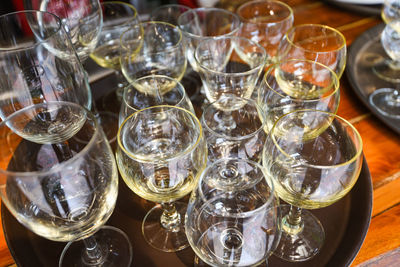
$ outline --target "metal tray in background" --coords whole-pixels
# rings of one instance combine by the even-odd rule
[[[387,87],[389,88],[393,88],[394,84],[385,81],[381,79],[373,73],[372,66],[385,58],[389,58],[382,47],[380,40],[380,34],[385,26],[385,24],[381,24],[369,29],[359,36],[351,45],[348,51],[348,56],[346,68],[346,75],[353,90],[365,106],[379,119],[398,134],[400,134],[400,119],[396,119],[386,116],[378,111],[369,101],[369,96],[374,90]]]

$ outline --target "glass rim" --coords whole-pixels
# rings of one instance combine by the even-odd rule
[[[253,210],[245,212],[244,211],[241,217],[239,212],[232,215],[225,217],[234,218],[245,218],[252,215],[254,213],[256,213],[263,208],[270,205],[274,198],[276,193],[274,183],[272,179],[268,176],[264,167],[260,164],[254,161],[248,159],[242,158],[233,158],[229,157],[227,158],[221,158],[213,162],[206,166],[206,167],[201,173],[197,183],[197,187],[193,191],[199,190],[201,199],[205,202],[201,205],[204,207],[208,204],[216,199],[220,199],[220,194],[214,196],[210,199],[207,199],[204,195],[203,190],[201,190],[201,185],[204,177],[205,177],[209,170],[213,168],[222,162],[231,162],[229,161],[238,162],[244,162],[251,165],[256,166],[262,173],[264,175],[257,180],[252,180],[252,184],[246,187],[241,187],[240,190],[235,191],[235,192],[244,190],[259,183],[261,180],[265,180],[270,187],[270,191],[271,193],[268,198],[267,201],[257,208]],[[224,191],[225,194],[227,191]]]
[[[292,101],[297,102],[306,102],[306,103],[318,101],[329,98],[339,92],[340,88],[340,84],[338,75],[330,68],[321,63],[315,61],[304,59],[286,59],[288,60],[281,61],[277,63],[270,65],[266,71],[264,77],[263,76],[263,81],[271,91],[283,98],[289,97]],[[312,64],[316,64],[326,69],[333,75],[334,79],[333,85],[335,89],[329,94],[325,96],[319,98],[311,99],[303,99],[295,98],[289,95],[284,95],[280,93],[271,87],[271,86],[267,81],[267,76],[269,76],[272,71],[276,69],[279,65],[290,62],[290,61],[307,62]],[[260,86],[258,90],[262,90],[262,86]]]
[[[150,19],[156,14],[161,10],[163,10],[169,8],[182,8],[187,10],[183,12],[182,13],[182,14],[187,11],[191,10],[193,9],[188,6],[187,6],[179,4],[169,4],[165,5],[162,5],[154,9],[154,10],[150,12]],[[177,26],[176,24],[175,26]]]
[[[200,7],[202,8],[197,8],[191,9],[181,14],[178,19],[178,28],[180,28],[183,34],[188,36],[190,38],[199,40],[202,39],[215,38],[219,38],[225,36],[231,36],[237,33],[241,27],[241,21],[238,15],[230,11],[221,8],[211,7]],[[229,32],[221,35],[213,36],[205,36],[193,34],[193,33],[182,30],[183,24],[182,26],[180,22],[185,15],[193,13],[193,14],[197,14],[198,12],[202,12],[206,13],[213,12],[218,12],[226,14],[230,16],[234,19],[230,22],[233,23],[237,22],[237,28],[235,28]]]
[[[142,43],[144,42],[144,30],[145,32],[143,25],[149,24],[148,25],[152,24],[157,25],[164,24],[164,26],[167,26],[172,29],[177,31],[179,37],[177,41],[173,46],[166,48],[165,47],[162,51],[147,53],[145,54],[159,54],[174,50],[179,49],[183,46],[183,35],[181,29],[179,29],[179,27],[167,22],[159,21],[143,21],[145,22],[140,22],[140,26]],[[120,39],[120,44],[123,51],[126,50],[130,50],[130,48],[125,46],[126,41],[123,40],[124,35],[129,32],[133,28],[129,28],[121,34]],[[143,44],[137,48],[139,54]]]
[[[33,48],[44,43],[45,43],[62,30],[64,36],[65,34],[68,40],[70,38],[69,37],[62,26],[62,22],[61,18],[53,13],[47,11],[33,10],[21,10],[23,11],[18,11],[9,13],[2,15],[0,15],[0,20],[2,20],[8,17],[17,17],[19,21],[20,19],[18,15],[20,14],[45,14],[54,17],[55,20],[58,27],[57,27],[55,31],[45,38],[38,40],[37,38],[33,38],[33,44],[24,46],[23,47],[9,48],[5,48],[0,46],[0,52],[3,51],[10,51],[8,52],[16,51],[20,51]],[[30,42],[26,42],[27,45]]]
[[[223,76],[234,76],[232,77],[247,75],[256,72],[265,66],[267,58],[267,54],[266,50],[262,46],[255,42],[249,39],[243,37],[237,36],[220,36],[222,37],[214,38],[208,38],[201,41],[197,46],[195,50],[194,57],[197,64],[200,68],[207,71],[208,72],[216,74]],[[223,40],[225,39],[231,39],[234,43],[234,40],[239,40],[247,42],[251,45],[257,47],[261,52],[263,56],[261,61],[260,62],[260,63],[253,67],[249,70],[242,72],[238,72],[228,73],[211,69],[207,67],[200,63],[198,58],[199,54],[199,49],[201,45],[211,41],[216,41]]]
[[[314,24],[308,23],[310,24],[301,24],[292,26],[284,35],[284,38],[281,40],[286,39],[287,39],[290,44],[295,47],[303,50],[308,52],[320,54],[330,53],[334,51],[339,51],[345,47],[346,47],[346,39],[344,35],[338,30],[334,28],[327,25],[319,24]],[[305,47],[300,46],[292,41],[289,37],[288,35],[295,32],[296,30],[301,28],[305,28],[306,27],[313,27],[323,29],[327,29],[332,32],[339,36],[343,41],[341,45],[337,48],[333,50],[327,51],[316,51],[308,49],[303,48]]]
[[[139,110],[126,117],[119,127],[117,134],[117,140],[118,146],[123,152],[126,155],[132,159],[139,162],[143,163],[147,163],[152,162],[151,160],[147,161],[145,161],[142,159],[137,157],[132,153],[128,151],[122,143],[121,136],[121,134],[122,130],[128,121],[129,120],[141,112],[153,109],[166,108],[174,109],[178,109],[188,114],[193,118],[195,123],[199,126],[199,134],[197,139],[195,143],[190,146],[190,149],[185,150],[185,152],[179,154],[179,157],[183,155],[186,155],[191,153],[196,149],[203,137],[203,133],[202,126],[199,120],[195,114],[188,110],[177,106],[165,105],[158,105],[156,106],[152,106],[145,108]],[[167,160],[165,161],[170,161],[176,159],[176,157],[174,157]],[[156,114],[160,111],[155,111]]]
[[[235,141],[240,141],[251,137],[256,135],[261,131],[263,131],[265,126],[266,126],[263,110],[257,103],[257,102],[252,99],[245,98],[232,95],[231,96],[227,96],[220,98],[217,100],[209,104],[205,107],[201,117],[201,121],[204,122],[204,127],[214,135],[218,137],[222,137],[228,140]],[[257,129],[251,133],[243,136],[235,137],[231,136],[221,133],[219,133],[214,130],[210,128],[204,117],[208,109],[216,103],[224,99],[225,98],[230,98],[243,100],[247,101],[246,105],[250,103],[251,104],[253,104],[259,114],[263,118],[260,118],[261,124],[261,126]]]
[[[294,13],[292,8],[287,4],[283,2],[275,0],[252,0],[254,1],[250,1],[246,2],[239,6],[236,12],[241,20],[245,23],[254,24],[276,24],[285,22],[285,21],[293,19]],[[241,14],[242,9],[243,9],[255,3],[274,3],[284,7],[289,11],[289,15],[285,17],[280,20],[272,22],[253,22],[249,19],[244,18]]]
[[[7,122],[14,116],[16,116],[21,112],[35,107],[42,106],[46,106],[59,103],[63,105],[75,106],[85,111],[86,116],[94,123],[94,130],[93,134],[90,138],[89,142],[84,146],[84,148],[77,153],[73,155],[73,157],[65,161],[57,163],[50,168],[43,171],[31,171],[27,172],[13,171],[4,170],[3,168],[0,168],[0,173],[7,175],[23,177],[34,176],[41,176],[50,174],[55,173],[60,171],[67,166],[76,161],[80,159],[86,155],[88,150],[90,150],[99,139],[98,137],[101,135],[100,126],[98,122],[93,113],[92,113],[86,108],[78,104],[72,102],[62,101],[51,101],[41,103],[28,106],[18,110],[3,120],[0,124],[0,128],[7,127],[15,135],[20,136],[22,140],[26,140],[25,138],[19,135],[13,131],[7,126]]]
[[[318,165],[306,163],[302,163],[300,162],[299,166],[306,166],[311,168],[327,170],[328,169],[332,169],[351,164],[359,158],[363,152],[363,142],[360,134],[356,128],[349,121],[334,113],[319,110],[309,109],[302,109],[298,110],[295,110],[281,116],[274,124],[270,131],[270,135],[275,147],[286,157],[294,161],[299,162],[299,160],[295,159],[285,152],[277,142],[274,134],[273,133],[277,125],[285,118],[295,113],[308,113],[306,112],[322,113],[334,118],[332,119],[341,121],[342,126],[344,124],[351,129],[354,134],[355,134],[356,138],[359,143],[357,150],[354,156],[350,159],[342,163],[328,166],[324,165]]]
[[[102,7],[106,5],[116,5],[114,4],[126,6],[130,8],[130,9],[134,11],[134,15],[132,17],[130,16],[129,15],[129,19],[125,22],[121,24],[110,25],[111,27],[120,26],[124,26],[137,19],[138,19],[138,14],[137,10],[134,5],[131,4],[126,2],[118,1],[109,1],[105,2],[101,2],[100,5]],[[103,28],[104,26],[104,22],[103,23]],[[104,21],[104,17],[103,20]],[[140,25],[140,22],[139,23]]]
[[[184,100],[186,96],[186,92],[183,86],[178,80],[173,78],[169,76],[163,75],[148,75],[139,78],[134,81],[136,82],[131,82],[124,88],[123,95],[123,100],[126,105],[130,108],[135,111],[135,112],[140,110],[133,107],[129,104],[127,103],[126,96],[128,93],[128,89],[133,87],[134,89],[135,87],[134,83],[139,81],[151,78],[163,78],[172,81],[176,82],[177,86],[175,88],[177,87],[180,92],[182,92],[182,96],[178,103],[174,104],[177,105],[181,104]]]

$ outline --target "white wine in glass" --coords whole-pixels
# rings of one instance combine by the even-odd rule
[[[185,72],[187,63],[185,56],[185,48],[182,34],[178,27],[165,22],[153,21],[142,23],[143,33],[143,38],[139,48],[135,45],[136,34],[134,29],[130,29],[123,33],[121,37],[121,63],[122,73],[129,82],[134,84],[137,79],[145,76],[154,75],[163,75],[168,76],[178,81],[181,80]]]
[[[274,254],[283,259],[294,262],[309,260],[319,252],[324,242],[325,235],[323,226],[316,217],[305,209],[314,209],[329,206],[343,197],[349,192],[356,182],[360,173],[363,161],[362,152],[362,141],[360,135],[353,125],[333,113],[314,110],[296,110],[283,116],[276,121],[270,132],[270,137],[265,144],[263,155],[263,163],[269,177],[274,180],[276,191],[281,199],[290,204],[290,206],[284,205],[280,209],[282,213],[282,233],[280,242]],[[318,133],[313,135],[308,134],[311,132]],[[314,120],[320,122],[315,124]]]
[[[123,32],[131,28],[137,30],[137,39],[141,40],[141,27],[138,14],[134,6],[130,4],[116,1],[112,2],[105,2],[101,4],[103,15],[103,27],[96,47],[90,56],[99,66],[106,68],[110,68],[118,72],[121,70],[120,63],[120,38]],[[138,48],[140,44],[138,41]]]
[[[189,245],[184,230],[184,217],[187,205],[176,201],[188,194],[193,188],[201,172],[205,168],[207,156],[207,150],[200,123],[194,114],[182,108],[174,106],[152,106],[138,111],[127,117],[120,127],[118,135],[117,163],[122,177],[131,190],[144,199],[162,204],[156,206],[147,213],[142,224],[142,232],[146,241],[154,248],[167,252],[182,250]]]
[[[59,266],[89,266],[90,264],[98,266],[129,266],[132,259],[132,250],[128,237],[121,231],[113,227],[102,227],[114,211],[118,193],[118,172],[110,146],[94,115],[81,106],[70,102],[56,101],[34,105],[18,110],[0,123],[0,145],[5,149],[0,152],[0,157],[4,164],[0,167],[1,186],[0,194],[4,203],[17,220],[34,233],[53,241],[69,242],[61,254]],[[106,236],[111,235],[111,240]],[[29,129],[28,133],[24,129]]]
[[[63,1],[65,0],[24,0],[24,8],[27,10],[35,10],[46,11],[55,14],[63,21],[64,27],[68,34],[72,42],[81,62],[84,62],[95,48],[99,38],[102,27],[102,13],[99,0]]]

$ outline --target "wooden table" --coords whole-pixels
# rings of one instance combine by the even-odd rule
[[[364,144],[364,153],[368,163],[373,183],[373,209],[370,227],[363,245],[353,263],[354,266],[400,266],[400,137],[377,119],[363,106],[350,87],[345,75],[341,78],[341,101],[338,114],[352,122],[361,134]],[[294,10],[295,24],[312,23],[326,24],[339,30],[346,36],[348,46],[361,34],[369,28],[381,23],[380,16],[364,16],[332,6],[320,1],[304,0],[285,0]],[[13,260],[7,246],[2,229],[0,224],[0,266],[7,266],[15,264]]]

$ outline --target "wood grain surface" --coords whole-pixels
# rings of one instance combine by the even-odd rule
[[[354,266],[400,266],[400,165],[400,137],[369,113],[352,91],[344,74],[341,80],[341,101],[338,114],[351,121],[359,131],[363,139],[364,145],[364,153],[372,176],[374,192],[373,197],[373,212],[369,230],[363,245],[353,263]],[[321,1],[301,0],[283,0],[294,8],[295,24],[310,23],[326,24],[339,30],[345,35],[348,46],[361,34],[366,30],[382,22],[380,17],[369,17],[329,5]],[[5,241],[1,224],[0,226],[0,266],[9,266],[14,263]]]

